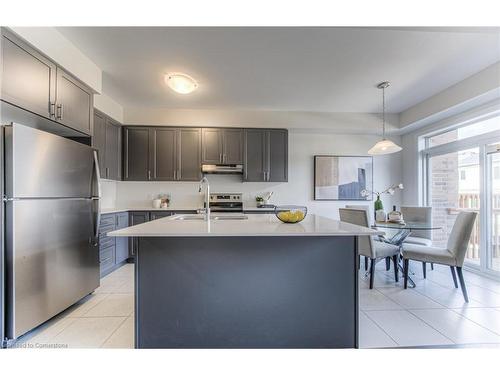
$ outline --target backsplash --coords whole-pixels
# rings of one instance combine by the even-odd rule
[[[374,136],[360,135],[314,134],[295,133],[291,132],[289,136],[289,181],[285,183],[265,183],[261,182],[243,183],[241,175],[207,175],[210,185],[211,192],[234,192],[243,193],[243,201],[246,206],[255,206],[255,196],[263,192],[275,191],[270,203],[279,204],[295,204],[307,206],[310,213],[314,213],[329,217],[338,218],[338,208],[343,207],[347,204],[364,204],[360,201],[351,202],[347,201],[313,201],[314,155],[364,155],[378,138]],[[190,208],[201,207],[203,203],[203,196],[198,193],[199,182],[119,182],[105,181],[102,186],[110,184],[103,189],[103,194],[115,195],[112,197],[103,197],[103,207],[152,207],[151,200],[161,193],[170,193],[172,200],[172,208]],[[391,184],[401,182],[401,159],[397,154],[374,157],[374,190],[382,190]],[[386,210],[390,210],[393,204],[400,205],[401,192],[397,192],[394,196],[383,196],[383,202]],[[374,205],[372,201],[365,204]]]

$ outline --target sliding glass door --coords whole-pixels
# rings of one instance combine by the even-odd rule
[[[429,171],[428,175],[429,189],[428,203],[432,208],[432,216],[433,224],[441,228],[432,232],[432,238],[434,246],[445,247],[457,216],[461,211],[471,211],[480,213],[480,154],[479,147],[430,156],[428,164]],[[468,247],[466,255],[466,261],[469,265],[479,267],[481,256],[480,231],[480,220],[478,215]]]
[[[486,147],[486,175],[487,183],[486,190],[487,200],[486,204],[487,218],[487,231],[486,235],[487,249],[487,268],[491,271],[496,272],[500,272],[500,143]]]
[[[425,147],[423,151],[423,203],[432,207],[433,224],[442,228],[432,232],[434,246],[445,247],[457,215],[463,211],[472,211],[478,214],[467,249],[465,260],[466,267],[500,278],[500,116],[496,116],[464,127],[425,137]]]

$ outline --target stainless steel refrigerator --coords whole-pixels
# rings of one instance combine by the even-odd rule
[[[90,147],[56,135],[18,124],[2,126],[3,144],[3,233],[5,238],[3,251],[4,289],[4,329],[3,338],[5,342],[16,339],[67,308],[94,290],[99,286],[99,254],[98,247],[99,205],[99,171],[96,152]]]

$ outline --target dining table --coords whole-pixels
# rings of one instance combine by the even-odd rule
[[[402,250],[404,241],[413,233],[420,231],[439,230],[443,227],[424,222],[414,221],[403,221],[399,222],[385,221],[376,221],[371,227],[385,229],[390,229],[396,232],[391,236],[381,236],[379,240],[398,246],[400,250],[398,266],[402,273],[404,272],[402,257]],[[408,281],[410,287],[415,288],[415,283],[409,276]],[[409,273],[414,274],[410,271]]]

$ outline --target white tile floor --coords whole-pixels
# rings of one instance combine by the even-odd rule
[[[414,263],[412,267],[417,288],[404,290],[401,281],[396,285],[393,278],[393,271],[385,271],[385,262],[380,262],[377,266],[374,290],[368,289],[368,278],[362,269],[359,276],[360,300],[360,346],[364,348],[409,346],[450,345],[458,344],[483,346],[500,344],[500,283],[469,272],[464,272],[471,303],[466,304],[459,289],[454,289],[449,268],[436,265],[433,272],[428,268],[426,281],[422,276],[420,263]],[[53,319],[19,340],[17,347],[122,348],[132,348],[134,344],[133,303],[133,265],[126,265],[101,280],[101,286],[94,293]]]
[[[19,340],[16,346],[23,348],[50,348],[54,347],[67,348],[134,348],[133,309],[134,304],[133,283],[133,276],[134,266],[129,264],[122,267],[101,280],[101,285],[93,294],[88,296],[37,329],[29,333]]]
[[[460,289],[455,289],[453,283],[449,267],[435,265],[434,272],[427,266],[427,279],[423,279],[421,263],[410,263],[411,271],[415,273],[412,277],[416,283],[416,288],[403,290],[401,280],[398,284],[394,282],[393,270],[385,271],[385,262],[379,262],[377,266],[374,289],[369,290],[369,278],[362,269],[359,275],[360,301],[360,344],[362,348],[406,346],[463,345],[483,347],[491,344],[500,345],[500,283],[473,273],[464,271],[464,276],[469,293],[470,303],[465,303]]]

